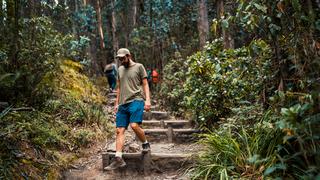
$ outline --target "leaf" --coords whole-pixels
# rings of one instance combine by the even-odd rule
[[[222,19],[222,27],[225,29],[229,28],[229,24],[228,20],[224,19],[223,21]]]
[[[301,3],[300,5],[299,0],[292,0],[292,5],[296,12],[297,11],[301,11]]]
[[[0,119],[5,116],[9,111],[10,113],[11,108],[12,110],[13,105],[10,105],[10,106],[3,110],[0,114]]]
[[[274,172],[274,171],[279,170],[285,170],[286,168],[287,167],[283,164],[277,164],[275,165],[270,167],[265,170],[264,175],[265,176],[267,176]]]
[[[221,68],[220,64],[217,64],[215,67],[215,69],[217,73],[220,72]]]
[[[7,74],[0,75],[0,81],[5,81],[3,80],[11,76],[15,76],[14,75],[13,73],[5,73]]]
[[[277,32],[281,30],[281,27],[274,24],[270,24],[269,27],[270,30],[272,34],[276,34]]]
[[[267,7],[266,6],[255,3],[254,2],[254,6],[259,10],[265,13],[267,13]]]

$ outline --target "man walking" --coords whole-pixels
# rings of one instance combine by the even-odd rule
[[[142,122],[144,109],[149,112],[151,106],[150,99],[150,95],[146,71],[143,65],[139,63],[136,63],[132,60],[131,55],[129,50],[125,48],[118,49],[117,56],[122,65],[118,68],[117,83],[117,96],[115,104],[116,120],[116,154],[113,162],[108,166],[103,169],[108,170],[112,170],[116,169],[120,167],[124,167],[126,164],[122,157],[122,152],[124,144],[124,133],[127,128],[129,124],[138,137],[142,143],[143,152],[147,152],[150,151],[150,145],[147,140],[144,132],[140,125]]]
[[[110,92],[113,92],[115,90],[116,84],[117,68],[116,64],[113,62],[114,63],[107,64],[105,67],[104,71],[106,75],[108,81],[109,87]]]

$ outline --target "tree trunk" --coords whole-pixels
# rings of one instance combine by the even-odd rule
[[[3,4],[3,0],[0,0],[0,31],[1,35],[5,34],[4,31],[4,15]],[[4,38],[1,38],[0,41],[1,45],[0,43],[0,48],[1,48],[3,44],[3,40],[2,39]]]
[[[110,19],[112,19],[111,23],[112,29],[112,39],[114,57],[115,59],[117,51],[119,48],[119,44],[118,39],[116,35],[116,17],[114,3],[115,5],[115,0],[111,0],[112,14],[112,18]],[[118,66],[118,62],[117,60],[117,64]]]
[[[71,11],[76,13],[77,11],[78,13],[78,1],[76,0],[71,0],[73,1],[68,1],[69,4],[68,5],[71,9]],[[76,37],[80,37],[79,36],[77,32],[76,26],[74,22],[73,20],[71,25],[72,27],[72,34],[76,35]]]
[[[100,48],[102,51],[105,47],[104,40],[104,36],[102,26],[102,20],[101,13],[100,0],[96,0],[96,10],[98,26],[98,32],[100,40]]]
[[[83,5],[84,7],[87,6],[87,1],[89,0],[83,0]]]
[[[231,35],[228,30],[222,27],[220,29],[220,34],[223,38],[224,44],[224,48],[229,49],[229,48],[233,48],[234,46],[233,40],[231,36]],[[222,18],[225,14],[224,4],[224,0],[216,0],[217,15],[217,19],[219,20],[223,19]]]
[[[137,0],[133,0],[133,9],[132,24],[132,28],[135,28],[136,24],[137,14]]]
[[[35,4],[34,0],[27,1],[29,2],[29,13],[27,10],[27,12],[29,16],[26,16],[30,18],[35,17],[35,13],[36,15],[35,10]]]
[[[209,30],[208,20],[207,9],[206,3],[205,0],[198,0],[198,7],[199,9],[198,14],[199,12],[198,22],[199,40],[200,48],[202,49],[204,46],[206,42]]]
[[[20,0],[14,0],[16,1],[11,0],[7,0],[6,2],[7,8],[7,12],[8,26],[10,30],[9,35],[10,43],[9,47],[10,47],[8,54],[8,59],[9,59],[11,63],[10,63],[12,68],[16,68],[18,64],[17,62],[19,42],[18,38],[19,36],[19,26],[18,22],[19,18],[20,2]]]

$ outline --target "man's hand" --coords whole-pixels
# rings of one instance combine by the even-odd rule
[[[114,113],[116,114],[118,110],[118,105],[115,105],[114,108]]]
[[[150,101],[146,101],[145,104],[144,108],[146,111],[150,111],[151,107],[151,105]]]

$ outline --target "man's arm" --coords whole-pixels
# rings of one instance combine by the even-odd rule
[[[146,100],[145,103],[145,110],[148,111],[151,109],[151,105],[150,96],[149,88],[147,78],[144,78],[143,81],[143,90],[145,93]]]
[[[120,82],[121,81],[117,80],[116,93],[116,99],[114,105],[114,110],[116,114],[118,110],[119,101],[120,91]]]

